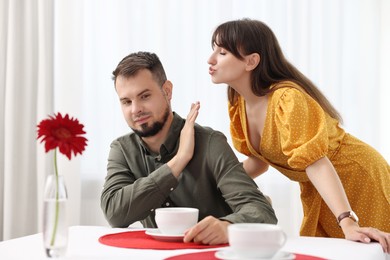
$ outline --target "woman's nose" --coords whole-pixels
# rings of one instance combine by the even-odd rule
[[[211,65],[215,64],[215,59],[213,54],[208,58],[207,63]]]

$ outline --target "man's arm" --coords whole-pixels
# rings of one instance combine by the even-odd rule
[[[145,169],[137,168],[138,172],[144,170],[144,173],[138,173],[137,177],[134,173],[130,171],[128,164],[129,157],[119,141],[114,141],[111,145],[107,168],[108,172],[101,196],[101,207],[106,218],[110,225],[114,227],[126,227],[133,223],[144,219],[156,208],[160,207],[170,193],[178,184],[177,179],[172,175],[171,170],[166,164],[157,169],[149,174]]]
[[[233,223],[251,222],[266,223],[277,223],[277,219],[274,211],[269,202],[257,186],[253,179],[248,176],[245,171],[242,164],[238,160],[236,156],[226,140],[226,137],[221,133],[215,132],[210,141],[210,146],[209,157],[213,159],[210,160],[210,164],[214,171],[218,187],[221,191],[225,200],[233,210],[233,213],[223,218],[221,218]]]
[[[210,139],[209,150],[206,157],[216,180],[217,185],[216,189],[220,190],[227,203],[233,211],[233,213],[218,219],[212,216],[209,216],[205,218],[187,232],[184,239],[184,242],[194,241],[199,243],[210,244],[219,244],[228,242],[227,227],[230,223],[250,222],[261,223],[271,223],[276,224],[277,220],[275,213],[270,204],[265,197],[259,190],[255,183],[246,173],[243,167],[228,144],[225,136],[221,133],[215,132]]]

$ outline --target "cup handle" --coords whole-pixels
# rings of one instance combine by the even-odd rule
[[[287,236],[285,232],[283,231],[282,230],[283,239],[283,243],[282,241],[281,247],[282,247],[286,244],[287,240]]]

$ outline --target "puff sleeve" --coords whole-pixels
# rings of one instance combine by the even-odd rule
[[[328,136],[326,122],[326,116],[324,111],[318,103],[307,94],[293,88],[281,90],[284,91],[280,98],[276,107],[275,116],[275,122],[279,132],[281,144],[281,148],[284,155],[288,157],[287,163],[291,168],[302,170],[322,157],[326,156],[328,149]]]
[[[247,145],[247,144],[244,132],[242,126],[243,121],[241,119],[242,114],[240,110],[240,97],[234,105],[232,105],[228,104],[229,115],[230,119],[230,131],[232,139],[233,146],[234,146],[236,150],[245,155],[250,156],[251,154]]]

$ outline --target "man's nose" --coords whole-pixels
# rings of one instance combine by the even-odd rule
[[[132,114],[136,115],[140,113],[141,111],[142,113],[142,105],[138,102],[133,101],[131,109]]]

